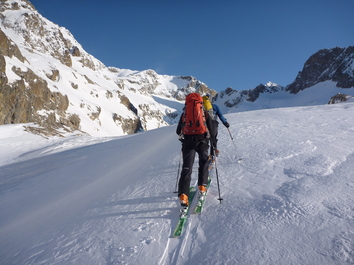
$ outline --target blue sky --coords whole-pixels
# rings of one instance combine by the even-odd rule
[[[321,49],[354,45],[354,0],[249,0],[245,1],[231,0],[216,1],[206,0],[77,0],[30,0],[37,10],[46,18],[70,31],[87,52],[91,54],[108,66],[134,70],[154,69],[158,74],[175,75],[191,75],[205,83],[211,88],[220,91],[230,87],[239,90],[250,89],[270,81],[285,86],[293,82],[298,72],[302,70],[303,64],[311,55]]]

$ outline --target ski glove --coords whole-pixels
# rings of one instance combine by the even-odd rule
[[[230,128],[228,127],[230,126],[228,122],[224,123],[224,125],[226,128]]]
[[[181,133],[178,138],[179,141],[183,142],[184,138],[184,135]]]

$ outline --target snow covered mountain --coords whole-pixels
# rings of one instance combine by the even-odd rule
[[[350,46],[345,48],[322,49],[311,56],[305,63],[302,71],[299,72],[294,82],[284,87],[271,82],[265,85],[261,84],[254,89],[239,91],[234,90],[230,88],[220,92],[216,98],[216,100],[225,112],[230,112],[282,107],[307,106],[337,102],[339,101],[331,98],[339,94],[342,102],[352,98],[354,94],[354,46]]]
[[[353,84],[353,47],[321,50],[310,58],[293,83],[285,87],[270,82],[250,90],[238,91],[229,88],[217,94],[194,77],[161,76],[152,70],[136,71],[106,66],[86,52],[68,31],[42,17],[27,0],[0,0],[0,264],[54,264],[58,265],[135,264],[183,265],[188,264],[282,264],[341,265],[354,263],[354,124]],[[213,178],[203,213],[199,215],[191,214],[182,238],[170,238],[177,221],[179,212],[178,200],[174,191],[181,158],[181,146],[175,134],[175,126],[164,126],[174,123],[182,106],[185,94],[197,90],[201,93],[212,92],[218,105],[223,109],[230,124],[230,132],[222,125],[219,130],[219,147],[221,152],[217,162],[217,169],[209,173]],[[68,137],[43,137],[22,131],[24,122],[28,131],[43,135],[64,135]],[[192,183],[196,184],[197,170],[197,162],[193,170]],[[239,153],[243,159],[243,163],[236,163]],[[218,202],[219,190],[223,199],[222,203]],[[348,101],[342,104],[324,105],[330,103]],[[124,136],[142,130],[147,132]],[[85,134],[79,138],[71,134]]]
[[[30,131],[50,135],[56,135],[65,132],[79,131],[94,135],[117,135],[128,134],[143,130],[148,130],[175,123],[186,93],[197,91],[201,93],[216,93],[192,76],[174,76],[158,75],[154,70],[137,71],[108,67],[86,52],[82,46],[78,43],[68,30],[53,23],[41,16],[28,0],[2,0],[0,10],[0,124],[21,123],[37,123],[26,127]]]

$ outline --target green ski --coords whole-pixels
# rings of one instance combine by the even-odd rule
[[[199,214],[202,212],[202,208],[205,202],[207,192],[209,189],[211,182],[211,173],[214,167],[215,159],[215,157],[214,156],[210,156],[209,159],[208,175],[208,179],[207,190],[205,194],[201,196],[199,196],[196,207],[194,211],[195,214]]]
[[[181,213],[178,223],[172,235],[173,239],[174,238],[180,237],[183,232],[184,228],[186,222],[188,217],[188,213],[193,200],[194,196],[196,193],[196,188],[194,187],[190,187],[190,191],[188,201],[189,201],[189,205],[185,210],[183,213]]]
[[[194,211],[195,214],[200,214],[202,212],[202,208],[205,202],[206,197],[207,193],[207,192],[209,189],[211,181],[211,177],[209,174],[208,181],[207,190],[205,194],[205,195],[200,196],[198,199],[196,207]]]

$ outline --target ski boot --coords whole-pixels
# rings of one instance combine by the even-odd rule
[[[199,192],[198,205],[200,206],[202,200],[203,202],[205,199],[207,190],[205,186],[204,185],[200,185],[199,187],[198,185]]]

